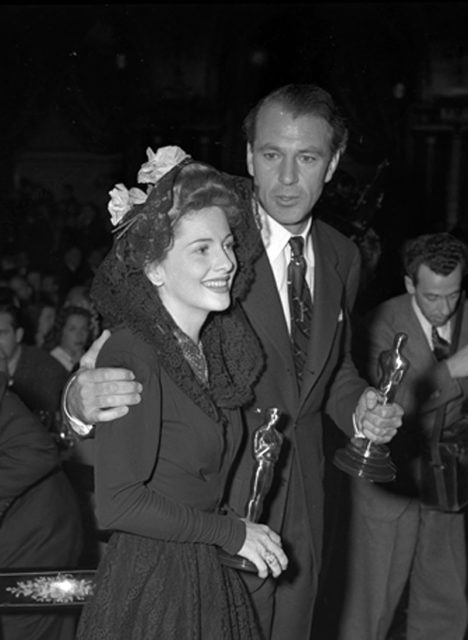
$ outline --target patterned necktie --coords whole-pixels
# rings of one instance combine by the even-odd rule
[[[437,360],[440,361],[447,358],[450,354],[450,343],[440,336],[435,326],[432,326],[431,337],[432,335],[433,348],[433,352]]]
[[[293,352],[299,388],[302,381],[303,370],[307,352],[310,330],[312,307],[312,302],[309,287],[305,278],[306,268],[306,263],[303,255],[304,241],[301,236],[293,236],[289,241],[291,252],[291,258],[288,268],[288,291],[291,319],[291,336],[293,347]]]

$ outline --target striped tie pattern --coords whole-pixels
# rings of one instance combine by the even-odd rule
[[[310,331],[312,308],[312,303],[310,291],[305,277],[306,271],[306,263],[303,255],[304,241],[301,236],[293,236],[289,241],[291,252],[291,258],[288,268],[288,291],[291,320],[291,337],[293,348],[293,353],[298,383],[300,388],[302,380],[304,365],[307,353],[308,343],[310,335]]]
[[[431,334],[433,345],[433,352],[437,360],[440,361],[446,359],[450,354],[450,343],[439,335],[436,327],[432,326]]]

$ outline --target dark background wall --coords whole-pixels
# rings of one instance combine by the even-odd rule
[[[107,191],[119,180],[132,187],[147,146],[177,144],[196,157],[210,161],[228,171],[245,174],[243,139],[240,132],[242,119],[250,106],[267,91],[287,82],[314,82],[330,90],[343,105],[351,131],[349,147],[340,169],[354,179],[357,191],[362,193],[384,161],[384,205],[369,212],[381,234],[409,234],[425,230],[468,226],[467,146],[468,94],[468,6],[463,3],[371,3],[187,4],[5,5],[0,8],[1,97],[0,102],[0,233],[5,239],[13,223],[7,201],[24,177],[42,184],[60,197],[64,189],[73,189],[80,199],[94,202],[106,216]]]

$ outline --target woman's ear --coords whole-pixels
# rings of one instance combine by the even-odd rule
[[[157,263],[152,263],[144,268],[145,274],[152,284],[158,287],[162,286],[164,283],[164,271],[161,265]]]

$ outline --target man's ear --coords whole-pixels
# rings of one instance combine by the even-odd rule
[[[144,268],[144,272],[146,276],[154,286],[159,287],[164,284],[164,269],[160,264],[156,263],[151,263],[153,264],[148,265]]]
[[[16,340],[18,344],[22,342],[24,335],[24,329],[22,328],[17,328],[16,331]]]
[[[328,183],[332,178],[338,165],[341,158],[342,152],[341,150],[338,150],[333,156],[330,161],[327,170],[325,178],[325,183]]]
[[[413,282],[413,281],[409,275],[405,275],[404,277],[404,281],[406,289],[406,291],[410,294],[414,294],[415,292],[415,286]]]
[[[246,150],[246,162],[249,175],[252,177],[254,176],[253,161],[253,154],[252,145],[249,143],[247,143]]]

